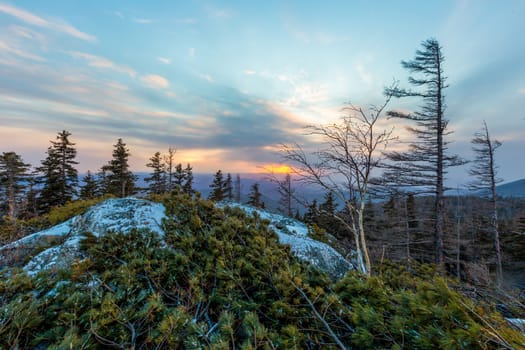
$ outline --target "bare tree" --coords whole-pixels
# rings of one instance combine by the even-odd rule
[[[418,111],[407,113],[396,111],[388,111],[389,117],[405,119],[414,122],[416,126],[407,128],[417,139],[410,144],[409,150],[405,152],[389,152],[388,157],[392,162],[384,175],[387,184],[404,187],[413,186],[422,192],[435,195],[434,210],[434,236],[435,262],[441,266],[444,261],[443,236],[445,211],[444,206],[444,196],[445,191],[444,182],[447,167],[461,165],[466,163],[457,156],[447,154],[447,143],[444,137],[451,133],[447,131],[448,121],[444,116],[445,106],[443,90],[447,87],[443,69],[444,56],[437,40],[429,39],[422,43],[423,49],[417,51],[414,59],[410,61],[402,61],[402,66],[411,73],[417,73],[417,77],[412,76],[408,78],[409,83],[419,89],[417,90],[405,89],[397,87],[384,89],[387,95],[397,97],[412,97],[421,98],[424,103]]]
[[[285,144],[282,148],[284,158],[292,163],[292,171],[305,183],[320,186],[338,198],[345,206],[349,215],[348,219],[336,214],[335,217],[350,231],[353,236],[356,248],[358,268],[361,272],[370,275],[371,271],[371,265],[367,247],[364,225],[364,213],[368,195],[370,182],[373,169],[377,167],[381,159],[381,153],[392,138],[392,130],[377,131],[377,125],[383,112],[391,98],[390,94],[381,106],[372,106],[366,111],[360,107],[349,104],[342,110],[346,113],[339,124],[332,124],[306,127],[307,133],[322,142],[320,150],[308,155],[300,145],[296,144],[289,146]]]
[[[500,287],[502,279],[502,261],[499,237],[498,222],[496,185],[503,181],[497,175],[497,167],[495,163],[495,152],[502,144],[500,141],[491,139],[486,122],[484,120],[482,129],[475,133],[474,137],[471,141],[475,155],[469,174],[475,178],[469,185],[471,190],[483,191],[482,194],[488,194],[490,205],[491,203],[491,227],[496,258],[496,283]]]

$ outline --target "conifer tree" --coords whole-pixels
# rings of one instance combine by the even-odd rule
[[[265,208],[265,204],[262,200],[262,195],[259,190],[259,183],[255,183],[251,186],[247,204],[257,208],[261,208],[263,209]]]
[[[303,219],[304,222],[310,224],[317,223],[318,219],[319,212],[318,203],[316,199],[313,199],[312,203],[307,206],[307,210],[304,214]]]
[[[187,194],[192,195],[196,192],[193,188],[193,182],[194,178],[193,173],[193,169],[189,163],[188,163],[186,168],[184,169],[185,177],[185,182],[183,186],[183,191]]]
[[[84,184],[81,186],[80,191],[80,198],[83,199],[91,199],[96,198],[98,194],[98,190],[97,179],[92,174],[90,170],[89,169],[86,175],[82,180]]]
[[[175,189],[178,191],[182,189],[184,185],[184,182],[186,178],[186,174],[180,162],[175,168],[175,172],[173,174],[173,189]]]
[[[225,186],[225,182],[223,178],[222,170],[218,170],[215,175],[212,184],[209,186],[211,190],[208,199],[215,201],[221,201],[225,199],[225,191],[224,193]]]
[[[160,152],[156,152],[150,159],[150,162],[146,164],[147,167],[152,168],[152,172],[149,177],[145,178],[144,180],[149,183],[148,192],[154,194],[160,194],[165,192],[167,187],[166,178],[166,169],[165,165],[162,160]]]
[[[96,177],[96,183],[97,193],[96,191],[97,196],[102,196],[109,193],[109,186],[110,188],[108,177],[108,171],[107,171],[105,166],[104,166],[97,172]]]
[[[167,192],[171,192],[173,188],[173,182],[174,160],[174,156],[177,150],[171,147],[168,150],[168,154],[164,156],[165,167],[166,173],[166,188]]]
[[[384,173],[387,184],[405,187],[414,186],[418,189],[434,195],[434,242],[435,262],[441,266],[444,262],[444,249],[443,244],[445,211],[444,206],[444,197],[445,189],[444,182],[447,168],[465,163],[457,156],[447,154],[447,143],[444,138],[451,132],[447,131],[448,121],[445,117],[445,102],[444,90],[447,86],[443,68],[444,58],[441,47],[436,39],[428,39],[422,43],[422,49],[416,51],[415,58],[410,61],[402,61],[402,66],[410,72],[419,76],[409,76],[409,83],[420,90],[405,89],[397,87],[384,89],[387,95],[399,98],[414,97],[424,100],[420,110],[410,113],[389,110],[388,115],[391,117],[404,119],[415,123],[415,127],[407,128],[417,139],[411,144],[408,152],[391,152],[387,155],[391,161],[390,168]]]
[[[239,174],[237,174],[236,177],[234,186],[235,188],[235,201],[238,203],[242,202],[241,201],[241,179]]]
[[[79,163],[75,160],[77,152],[74,147],[75,143],[73,143],[69,140],[70,132],[64,130],[58,134],[55,141],[51,141],[51,145],[48,149],[46,159],[42,160],[41,165],[38,170],[41,175],[40,181],[43,185],[39,199],[39,206],[42,211],[47,212],[54,206],[63,205],[74,198],[77,193],[76,189],[78,182],[78,171],[74,166]]]
[[[109,161],[107,165],[103,166],[102,170],[106,172],[107,184],[108,185],[107,192],[121,198],[134,194],[135,189],[135,184],[136,178],[129,169],[128,159],[130,155],[129,149],[126,148],[126,145],[120,137],[114,146],[113,155],[113,159]]]
[[[228,173],[226,177],[226,179],[224,183],[224,196],[226,200],[231,201],[232,201],[234,197],[233,192],[233,187],[232,178],[230,173]]]
[[[498,223],[497,200],[496,185],[503,181],[497,177],[497,167],[495,161],[495,151],[503,144],[499,141],[491,138],[486,122],[484,120],[482,130],[475,133],[474,137],[471,141],[475,153],[475,157],[472,168],[469,170],[469,174],[475,178],[469,185],[470,189],[482,191],[488,194],[489,201],[491,205],[491,227],[493,238],[493,242],[496,259],[496,283],[500,287],[502,279],[502,261],[500,244]]]
[[[0,192],[2,200],[4,200],[7,205],[7,214],[9,218],[14,219],[18,218],[19,210],[20,194],[24,191],[25,187],[24,182],[26,182],[28,177],[28,172],[30,165],[23,162],[22,157],[14,152],[4,152],[0,157]]]

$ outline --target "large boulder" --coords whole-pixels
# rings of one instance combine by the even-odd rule
[[[126,233],[133,229],[148,229],[163,236],[162,222],[165,217],[165,209],[163,205],[142,199],[130,198],[123,199],[109,199],[92,207],[83,214],[51,228],[28,236],[0,248],[0,265],[12,265],[17,261],[23,261],[23,257],[34,256],[22,265],[26,272],[31,275],[35,274],[42,270],[66,267],[76,260],[82,258],[79,249],[79,244],[83,233],[88,232],[96,236],[102,235],[110,231]],[[354,267],[330,246],[307,237],[308,229],[304,224],[286,217],[245,206],[239,206],[248,213],[258,215],[270,221],[270,225],[276,232],[281,243],[289,245],[293,254],[299,258],[327,272],[334,278],[340,277]]]

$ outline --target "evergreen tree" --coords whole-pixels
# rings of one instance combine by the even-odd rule
[[[126,148],[126,145],[120,137],[114,146],[113,155],[113,159],[109,161],[107,165],[103,166],[103,169],[106,173],[108,187],[107,192],[121,198],[134,194],[135,188],[135,184],[136,178],[129,169],[128,159],[130,155],[129,149]]]
[[[167,188],[166,177],[166,169],[165,165],[162,161],[160,152],[157,152],[150,158],[150,162],[146,164],[147,167],[152,168],[152,172],[149,177],[145,178],[144,180],[149,183],[148,192],[154,194],[160,194],[165,192]]]
[[[97,196],[102,196],[109,193],[109,188],[110,188],[108,176],[108,171],[107,171],[105,166],[103,166],[98,172],[96,175],[96,183],[97,193],[96,191]]]
[[[235,184],[235,201],[238,203],[242,202],[241,201],[241,179],[239,174],[236,175]]]
[[[186,173],[183,168],[180,162],[175,168],[175,172],[173,174],[173,189],[175,189],[178,191],[182,189],[184,185],[184,182],[186,178]]]
[[[474,190],[479,190],[488,192],[489,196],[489,201],[491,205],[491,227],[493,238],[493,242],[496,259],[496,281],[499,287],[501,284],[503,271],[502,270],[502,261],[499,234],[498,221],[497,200],[496,185],[503,180],[497,178],[497,167],[495,163],[495,151],[503,144],[499,141],[491,138],[489,132],[486,122],[484,122],[482,130],[476,133],[471,142],[475,153],[475,158],[472,167],[468,173],[475,178],[470,184],[470,188]]]
[[[189,163],[188,163],[186,168],[184,169],[185,177],[185,182],[183,186],[183,191],[190,195],[192,195],[196,192],[193,188],[193,180],[194,180],[192,168]]]
[[[51,141],[52,146],[48,147],[46,159],[42,160],[41,165],[38,170],[41,175],[40,181],[43,185],[39,199],[39,207],[43,212],[47,212],[54,206],[63,205],[74,198],[77,193],[76,189],[78,182],[78,172],[74,166],[79,163],[75,161],[77,152],[69,138],[72,134],[64,130],[57,135],[56,141]]]
[[[247,204],[257,208],[261,208],[263,209],[265,208],[265,204],[262,200],[262,195],[259,190],[259,183],[255,183],[251,186]]]
[[[317,200],[313,199],[312,203],[308,205],[307,210],[304,215],[303,218],[303,222],[311,224],[318,223],[319,210]]]
[[[233,192],[233,187],[232,178],[230,173],[228,173],[226,179],[224,183],[224,195],[226,200],[231,201],[232,201],[234,197]]]
[[[12,219],[17,219],[19,212],[19,208],[20,194],[24,191],[25,187],[24,183],[27,179],[30,165],[23,162],[21,156],[13,152],[4,152],[0,157],[0,190],[1,198],[7,205],[7,215]]]
[[[434,240],[435,262],[442,265],[444,261],[444,249],[443,244],[445,211],[444,206],[444,181],[447,167],[465,164],[459,157],[446,154],[447,144],[444,137],[449,134],[447,130],[448,122],[444,115],[445,107],[444,90],[447,86],[443,68],[444,57],[438,41],[434,39],[428,39],[422,43],[423,49],[416,51],[415,58],[411,61],[403,61],[401,65],[411,73],[417,73],[418,77],[410,76],[408,80],[410,84],[423,90],[413,90],[396,87],[386,89],[385,94],[399,98],[408,97],[421,98],[424,103],[420,110],[412,113],[406,113],[394,111],[388,112],[389,116],[408,120],[414,122],[416,126],[408,128],[415,136],[417,140],[412,143],[408,152],[391,152],[387,155],[392,162],[390,167],[385,173],[385,178],[389,184],[400,186],[414,186],[434,195]]]
[[[86,175],[82,180],[84,184],[81,186],[80,191],[80,198],[83,199],[92,199],[98,196],[98,190],[97,179],[90,173],[92,172],[88,170],[87,174]]]
[[[167,192],[171,192],[173,188],[173,180],[174,160],[174,156],[177,150],[171,147],[168,149],[168,153],[164,158],[166,174],[166,188]]]
[[[222,170],[218,170],[215,175],[212,184],[209,186],[211,190],[208,199],[215,201],[221,201],[225,199],[225,191],[224,193],[225,186],[225,182],[223,178]]]

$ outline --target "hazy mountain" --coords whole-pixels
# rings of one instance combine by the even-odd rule
[[[525,197],[525,179],[522,179],[507,183],[497,186],[497,191],[498,195],[505,197]]]

